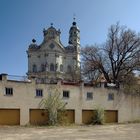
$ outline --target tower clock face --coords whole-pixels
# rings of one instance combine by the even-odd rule
[[[52,50],[55,46],[52,42],[49,46]]]

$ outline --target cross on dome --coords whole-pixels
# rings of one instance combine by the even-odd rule
[[[76,14],[73,14],[73,20],[75,23],[76,18]]]

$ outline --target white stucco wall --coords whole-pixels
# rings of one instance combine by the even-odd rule
[[[69,99],[63,99],[63,95],[62,93],[60,98],[66,102],[67,102],[67,104],[66,108],[69,109],[74,109],[75,111],[75,123],[80,124],[82,123],[82,109],[93,110],[98,106],[102,107],[106,110],[118,110],[118,122],[122,122],[131,121],[135,120],[140,119],[140,97],[136,96],[124,95],[123,93],[119,93],[115,90],[111,89],[107,89],[103,87],[99,88],[89,87],[84,87],[82,84],[78,86],[74,85],[63,85],[61,85],[60,81],[58,84],[60,88],[59,87],[61,94],[63,90],[67,90],[71,93]],[[29,82],[18,82],[14,81],[0,80],[0,109],[7,108],[16,108],[20,109],[20,124],[23,125],[29,123],[29,109],[36,108],[34,109],[39,108],[39,104],[42,98],[47,98],[48,93],[48,89],[49,85],[43,84],[36,84],[35,81]],[[13,96],[5,96],[5,87],[12,87],[13,89]],[[43,96],[41,99],[40,97],[36,97],[36,89],[43,89]],[[86,93],[88,92],[93,92],[93,100],[87,100],[86,97]],[[114,93],[114,100],[112,101],[108,101],[108,93]]]

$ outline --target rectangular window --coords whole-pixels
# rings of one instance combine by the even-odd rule
[[[87,100],[92,100],[93,98],[93,93],[91,92],[87,92]]]
[[[43,90],[41,89],[36,89],[36,97],[42,97],[43,95]]]
[[[63,91],[63,98],[69,98],[70,93],[68,92],[70,91]]]
[[[114,94],[113,93],[109,93],[108,95],[108,99],[109,101],[114,100]]]
[[[6,87],[5,90],[5,95],[9,96],[13,96],[13,88],[10,88]]]

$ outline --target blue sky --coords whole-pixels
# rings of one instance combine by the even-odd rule
[[[43,32],[42,34],[43,28],[49,28],[51,21],[57,29],[60,28],[61,32],[61,40],[64,45],[67,45],[68,39],[68,35],[69,29],[73,21],[73,14],[76,14],[76,20],[81,32],[81,46],[96,44],[94,43],[101,43],[105,42],[107,34],[108,29],[111,24],[115,24],[118,20],[121,25],[125,25],[130,28],[140,33],[140,0],[0,0],[0,73],[7,73],[11,75],[26,75],[27,69],[27,58],[26,51],[28,47],[31,42],[32,38],[36,39],[39,45],[43,39]]]

